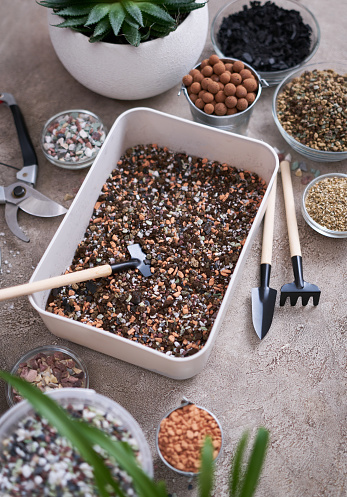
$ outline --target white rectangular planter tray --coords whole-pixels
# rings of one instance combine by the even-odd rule
[[[46,326],[55,335],[122,360],[175,379],[184,379],[194,376],[204,368],[216,339],[243,265],[263,216],[271,187],[279,166],[277,154],[269,145],[260,141],[202,125],[147,108],[135,108],[120,115],[113,125],[105,142],[70,208],[33,274],[31,282],[62,274],[70,264],[79,243],[82,239],[103,185],[119,159],[127,148],[140,144],[156,143],[160,146],[166,146],[172,150],[210,159],[254,172],[263,178],[268,185],[266,192],[235,268],[209,337],[204,347],[194,355],[186,358],[179,358],[170,356],[124,338],[79,322],[47,312],[45,308],[50,291],[38,292],[30,296],[30,302],[39,313]]]

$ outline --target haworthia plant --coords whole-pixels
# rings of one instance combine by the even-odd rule
[[[126,43],[138,47],[140,43],[149,39],[161,38],[166,36],[176,29],[182,19],[193,10],[204,7],[208,0],[198,3],[194,0],[120,0],[116,1],[86,0],[40,0],[39,5],[52,9],[55,14],[65,19],[55,26],[62,28],[70,28],[86,35],[90,42],[105,41],[111,43]]]

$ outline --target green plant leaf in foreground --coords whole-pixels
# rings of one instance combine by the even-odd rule
[[[214,450],[211,437],[206,437],[204,443],[201,454],[201,464],[199,474],[198,476],[199,494],[200,497],[210,497],[212,491],[214,480],[214,467],[213,452]]]
[[[62,407],[49,396],[45,394],[25,380],[14,376],[4,371],[0,371],[0,376],[20,393],[22,397],[27,398],[37,412],[59,431],[61,436],[66,437],[79,452],[84,459],[93,467],[95,480],[101,497],[108,497],[115,495],[124,496],[117,483],[112,476],[110,471],[99,454],[92,448],[96,443],[105,448],[114,455],[120,467],[126,470],[129,476],[134,479],[134,486],[137,482],[140,488],[138,492],[139,497],[167,497],[162,484],[156,485],[139,467],[132,452],[124,447],[124,442],[113,441],[105,435],[102,431],[90,426],[84,422],[71,418]],[[108,484],[112,487],[115,493],[110,494],[107,489]]]
[[[267,430],[262,427],[258,429],[256,436],[248,461],[246,469],[243,470],[242,466],[242,462],[248,439],[248,432],[245,432],[242,436],[238,444],[233,460],[230,474],[229,487],[230,497],[252,497],[254,494],[259,480],[267,449],[269,434]]]

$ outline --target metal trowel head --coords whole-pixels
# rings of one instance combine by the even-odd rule
[[[141,273],[143,276],[148,277],[152,275],[151,271],[150,262],[147,258],[146,260],[146,255],[139,244],[132,244],[127,247],[129,252],[132,259],[136,259],[138,262],[137,268]]]

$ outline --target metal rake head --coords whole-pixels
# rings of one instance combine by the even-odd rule
[[[306,282],[303,278],[302,260],[301,256],[293,256],[291,259],[292,263],[295,281],[291,283],[286,284],[281,287],[280,306],[284,305],[288,296],[290,299],[291,306],[295,306],[297,302],[299,297],[302,297],[302,305],[305,306],[307,305],[311,297],[313,297],[313,303],[316,307],[319,302],[321,292],[318,286]]]

